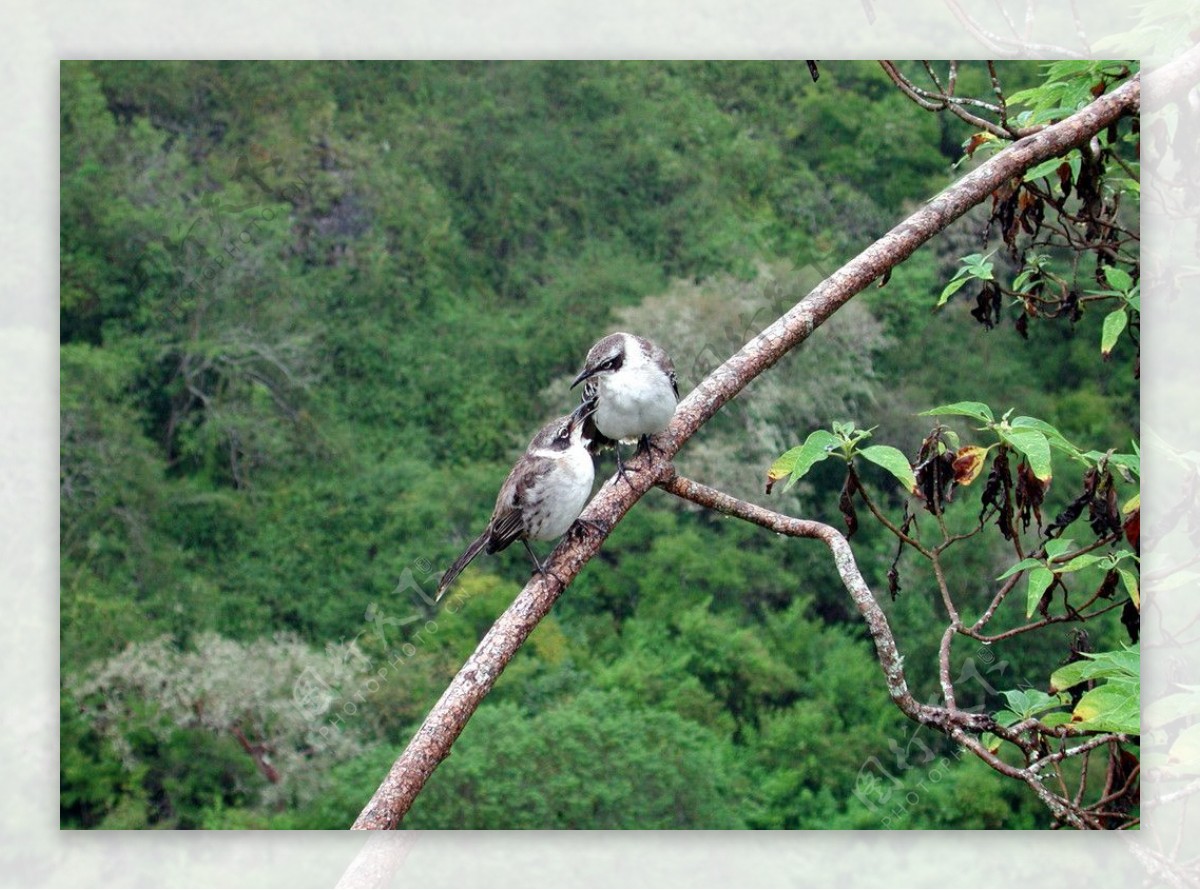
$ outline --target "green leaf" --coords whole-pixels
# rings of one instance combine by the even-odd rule
[[[1104,266],[1103,273],[1105,278],[1111,287],[1124,294],[1129,292],[1133,286],[1133,280],[1129,273],[1120,267],[1112,266]]]
[[[1065,691],[1088,680],[1109,678],[1127,681],[1136,681],[1140,673],[1140,646],[1134,645],[1123,649],[1097,653],[1085,653],[1086,658],[1063,666],[1055,671],[1050,678],[1051,686],[1055,691]]]
[[[1008,690],[1003,692],[1010,709],[1020,715],[1021,720],[1036,715],[1044,711],[1058,707],[1062,704],[1057,697],[1053,697],[1037,689],[1028,689],[1024,690]]]
[[[994,422],[994,417],[990,407],[983,403],[970,401],[962,401],[941,406],[921,412],[918,416],[935,416],[952,415],[967,416],[985,422]]]
[[[1075,707],[1072,721],[1080,728],[1106,732],[1119,732],[1134,735],[1140,733],[1140,686],[1134,681],[1113,679],[1085,693]]]
[[[1137,576],[1131,571],[1125,568],[1118,568],[1118,572],[1129,596],[1136,608],[1140,609],[1140,594],[1138,580]]]
[[[829,457],[832,449],[839,447],[840,441],[835,435],[827,430],[816,430],[811,433],[802,445],[791,449],[775,461],[768,471],[769,484],[784,477],[789,477],[785,490],[789,489],[811,469],[816,463]]]
[[[1057,538],[1046,542],[1045,549],[1048,559],[1052,559],[1061,555],[1069,551],[1075,545],[1072,539]]]
[[[1001,709],[994,714],[994,718],[999,725],[1006,727],[1011,726],[1018,722],[1022,719],[1020,714],[1008,709]]]
[[[964,286],[970,279],[967,275],[965,270],[960,270],[959,274],[949,282],[943,290],[935,307],[940,308],[949,300],[951,296]]]
[[[1110,313],[1105,317],[1102,330],[1101,347],[1102,355],[1107,358],[1111,353],[1120,335],[1128,323],[1128,317],[1126,309],[1122,307]]]
[[[1102,681],[1099,685],[1083,694],[1073,712],[1072,721],[1078,728],[1134,734],[1139,733],[1140,691],[1140,648],[1137,644],[1116,650],[1090,654],[1084,659],[1067,664],[1054,672],[1051,677],[1051,688],[1061,693],[1087,681]]]
[[[1124,646],[1120,649],[1091,654],[1087,657],[1100,668],[1099,676],[1119,678],[1131,678],[1135,680],[1140,677],[1140,644]]]
[[[1015,429],[1033,429],[1039,431],[1045,436],[1051,447],[1069,454],[1074,457],[1079,456],[1081,452],[1075,445],[1065,438],[1061,432],[1054,426],[1037,418],[1025,416],[1018,416],[1010,421],[1009,426]]]
[[[1043,724],[1050,728],[1070,722],[1072,715],[1066,711],[1057,711],[1046,714],[1040,718]]]
[[[864,458],[887,470],[901,482],[909,492],[916,492],[916,481],[914,472],[911,465],[905,455],[893,446],[879,445],[862,448],[858,453]]]
[[[1126,73],[1128,69],[1118,67],[1103,61],[1089,61],[1077,62],[1073,60],[1069,62],[1060,62],[1049,66],[1045,82],[1036,87],[1015,92],[1009,95],[1007,100],[1009,108],[1015,110],[1016,106],[1025,105],[1033,110],[1016,115],[1024,123],[1044,123],[1070,114],[1093,100],[1092,87],[1104,76],[1115,78]]]
[[[1063,164],[1065,159],[1061,157],[1055,157],[1034,166],[1025,172],[1024,179],[1026,182],[1041,178],[1052,174]]]
[[[1073,687],[1089,681],[1107,679],[1114,675],[1111,668],[1099,663],[1093,658],[1089,656],[1093,653],[1084,653],[1085,658],[1057,669],[1051,676],[1051,686],[1058,691],[1064,691]],[[1123,676],[1119,672],[1116,676]]]
[[[1025,456],[1034,475],[1044,483],[1052,478],[1050,447],[1046,436],[1038,430],[1026,428],[1012,428],[1000,431],[1000,436],[1014,448]]]
[[[796,446],[786,452],[774,461],[768,470],[767,476],[768,480],[768,489],[777,481],[791,474],[802,451],[804,446]]]
[[[947,302],[949,298],[972,279],[989,280],[994,279],[993,268],[994,264],[984,254],[975,253],[961,258],[963,265],[943,290],[935,307],[939,308]]]
[[[1055,566],[1054,570],[1060,573],[1068,573],[1075,572],[1087,567],[1106,560],[1108,557],[1102,555],[1090,554],[1083,554],[1072,559],[1062,566]]]
[[[997,736],[989,732],[983,732],[980,737],[980,741],[989,752],[994,753],[999,750],[1002,740]]]
[[[1107,457],[1109,464],[1124,468],[1140,478],[1140,454],[1134,454],[1108,453],[1093,450],[1082,455],[1094,464]]]
[[[1044,561],[1031,557],[1022,560],[1007,570],[1002,575],[998,576],[996,580],[1002,580],[1027,569],[1044,567]]]
[[[1043,596],[1054,580],[1054,575],[1049,569],[1040,566],[1030,571],[1027,592],[1027,618],[1032,616]]]

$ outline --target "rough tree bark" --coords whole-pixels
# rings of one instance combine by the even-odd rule
[[[702,381],[679,405],[669,429],[656,439],[657,449],[628,463],[630,484],[606,482],[580,518],[590,522],[579,535],[569,535],[552,553],[545,575],[532,578],[504,614],[500,616],[440,698],[353,825],[354,829],[395,829],[438,764],[449,755],[451,746],[514,654],[583,566],[593,557],[615,524],[654,485],[670,483],[674,476],[671,460],[687,440],[742,388],[803,341],[846,302],[915,252],[919,247],[1002,185],[1037,163],[1062,154],[1086,142],[1117,119],[1140,109],[1141,80],[1138,76],[1063,121],[1013,143],[936,196],[827,279]],[[905,711],[910,704],[898,666],[883,662],[891,695]],[[972,739],[961,726],[957,736],[967,745]],[[935,716],[914,710],[913,719]]]

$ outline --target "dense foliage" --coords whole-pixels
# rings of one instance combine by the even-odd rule
[[[63,827],[346,828],[425,712],[529,571],[521,551],[478,561],[440,613],[428,597],[440,572],[486,522],[498,484],[534,429],[574,403],[566,384],[595,338],[622,327],[656,338],[672,352],[684,391],[827,273],[952,179],[971,130],[960,120],[918,110],[873,63],[827,63],[815,84],[803,63],[63,63],[61,69],[61,419],[62,823]],[[1034,797],[905,719],[889,704],[878,664],[824,550],[696,510],[655,491],[627,516],[512,664],[413,809],[407,825],[434,828],[1026,828],[1048,824]],[[1018,326],[957,299],[931,313],[965,256],[988,251],[986,207],[909,260],[751,388],[679,454],[680,470],[774,508],[838,523],[839,472],[820,464],[788,493],[762,494],[770,462],[807,430],[848,419],[908,453],[930,426],[917,412],[966,398],[1046,419],[1073,442],[1126,452],[1138,429],[1133,336],[1106,338],[1104,312],[1082,310],[1059,324]],[[940,602],[915,568],[888,609],[921,699],[936,697]],[[991,654],[972,693],[995,707],[999,690],[1043,685],[1072,652],[1071,628],[1063,624]],[[861,567],[881,594],[896,545],[882,530],[864,526],[854,540]],[[952,565],[952,583],[983,598],[1004,562],[984,548]],[[915,803],[889,817],[863,789],[863,775],[890,775]],[[1115,648],[1126,633],[1115,616],[1090,628],[1095,648]],[[1038,85],[1045,72],[1032,64],[1001,67],[1010,89]],[[987,70],[963,68],[961,90],[989,91]],[[1048,518],[1075,496],[1071,485],[1046,493]]]

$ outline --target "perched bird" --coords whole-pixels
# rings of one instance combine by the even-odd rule
[[[615,447],[618,441],[638,440],[638,453],[649,447],[649,436],[666,429],[674,413],[678,398],[677,379],[672,361],[663,349],[648,339],[620,331],[602,338],[588,351],[584,367],[571,384],[572,388],[585,381],[579,413],[592,416],[585,423],[593,448]],[[619,447],[617,451],[618,474],[625,479],[625,470]]]
[[[451,566],[443,576],[436,592],[436,599],[440,599],[453,581],[481,551],[492,554],[503,550],[519,539],[528,551],[538,573],[544,573],[544,567],[528,544],[530,540],[550,540],[563,535],[579,516],[588,500],[594,481],[594,466],[583,428],[591,413],[577,409],[573,414],[560,417],[544,426],[531,441],[525,453],[516,463],[501,487],[492,516],[483,532]]]

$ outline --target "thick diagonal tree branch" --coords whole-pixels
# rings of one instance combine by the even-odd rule
[[[495,623],[431,711],[354,824],[355,829],[394,829],[514,654],[583,566],[594,556],[613,527],[650,487],[670,477],[672,458],[689,438],[750,382],[798,345],[845,303],[904,260],[928,240],[1004,184],[1037,163],[1062,154],[1087,141],[1117,119],[1139,110],[1141,81],[1135,78],[1063,121],[1014,143],[939,194],[845,265],[709,375],[680,403],[670,427],[656,439],[657,448],[629,463],[629,483],[605,484],[584,513],[587,531],[561,543],[551,556],[546,575],[533,578]]]

